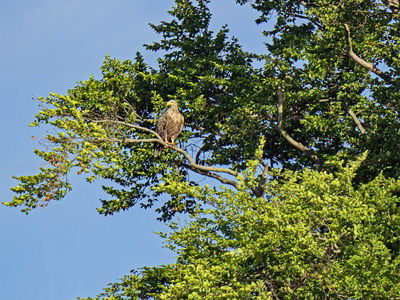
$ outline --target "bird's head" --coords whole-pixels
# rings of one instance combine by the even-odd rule
[[[175,100],[171,100],[167,103],[167,107],[172,106],[177,106],[177,102]]]

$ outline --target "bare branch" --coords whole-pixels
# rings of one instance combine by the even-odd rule
[[[158,138],[159,140],[163,141],[161,137],[154,131],[145,127],[140,126],[125,122],[114,120],[93,120],[90,122],[99,123],[107,123],[118,124],[132,128],[141,130],[152,134]],[[162,144],[167,146],[169,144],[163,143],[165,144]]]
[[[282,88],[279,82],[278,83],[278,92],[277,90],[278,98],[278,120],[277,125],[278,129],[282,135],[290,144],[303,152],[303,153],[314,161],[320,169],[324,170],[322,163],[318,157],[314,154],[314,152],[300,143],[296,141],[292,138],[290,136],[283,127],[283,122],[282,118],[283,110],[283,105],[284,97]]]
[[[219,175],[215,173],[204,171],[199,170],[195,168],[190,165],[184,163],[181,165],[199,174],[204,175],[209,177],[214,178],[225,184],[228,184],[233,186],[237,189],[238,188],[238,184],[236,181],[228,179]]]
[[[189,162],[191,166],[199,170],[206,171],[210,171],[227,173],[236,177],[237,176],[237,172],[232,170],[228,168],[224,168],[214,167],[203,166],[196,164],[189,154],[183,150],[178,148],[174,148],[175,150],[176,151],[182,154]]]
[[[121,143],[125,144],[132,143],[141,143],[141,142],[145,143],[156,142],[160,142],[160,140],[158,139],[152,138],[154,139],[132,139],[128,138],[124,139],[110,138],[107,138],[103,139],[99,139],[91,140],[89,141],[93,143],[110,142]],[[171,147],[170,145],[166,144],[166,147]]]
[[[361,123],[354,112],[346,105],[344,104],[342,104],[342,108],[351,116],[354,122],[360,131],[362,135],[363,133],[364,135],[365,131]]]
[[[96,120],[92,122],[101,123],[111,123],[118,124],[126,126],[144,131],[153,134],[158,139],[129,139],[129,138],[121,140],[115,139],[110,139],[110,141],[117,142],[129,143],[144,142],[157,142],[168,148],[173,148],[177,152],[183,155],[189,162],[192,167],[198,170],[205,171],[220,172],[227,173],[236,177],[237,174],[236,171],[226,168],[203,166],[196,164],[192,158],[188,153],[183,150],[176,147],[177,146],[173,147],[164,142],[160,136],[154,131],[150,129],[136,125],[120,121],[110,120]]]
[[[378,76],[385,80],[388,84],[393,84],[395,81],[391,76],[377,68],[370,63],[369,63],[362,59],[353,52],[351,40],[350,36],[350,32],[349,28],[347,24],[344,24],[345,34],[345,38],[347,46],[347,52],[346,50],[347,55],[357,63],[366,69],[374,73]]]

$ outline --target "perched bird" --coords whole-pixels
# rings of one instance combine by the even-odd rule
[[[175,141],[178,136],[182,131],[184,124],[184,118],[178,109],[178,105],[175,100],[171,100],[167,103],[167,107],[171,107],[159,118],[155,131],[159,134],[163,141],[170,145],[175,145]],[[164,147],[161,143],[155,143],[154,157],[156,157],[163,151]]]

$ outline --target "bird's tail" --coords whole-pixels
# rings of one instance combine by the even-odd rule
[[[163,151],[164,147],[164,146],[158,143],[156,143],[154,149],[154,157],[160,156],[158,155]]]

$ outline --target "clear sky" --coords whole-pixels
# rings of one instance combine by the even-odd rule
[[[9,202],[14,194],[9,189],[17,183],[10,175],[35,175],[43,162],[32,153],[34,148],[41,147],[30,137],[46,135],[43,129],[33,129],[28,126],[39,109],[33,97],[47,96],[50,92],[64,94],[79,81],[88,79],[91,73],[97,79],[101,78],[100,68],[107,52],[112,57],[124,60],[134,58],[136,51],[141,51],[147,63],[155,67],[157,54],[145,52],[142,45],[160,39],[147,24],[171,19],[167,12],[175,2],[170,0],[118,0],[114,1],[94,0],[20,0],[2,2],[0,12],[0,101],[1,121],[0,180],[1,202]],[[173,253],[162,247],[162,241],[154,232],[168,229],[156,220],[156,215],[153,211],[136,208],[108,217],[98,215],[95,208],[99,206],[99,198],[107,198],[100,188],[101,182],[87,184],[82,177],[70,176],[73,189],[62,201],[52,202],[45,209],[35,209],[27,216],[17,208],[10,208],[0,205],[0,298],[10,300],[67,300],[96,295],[108,284],[129,273],[131,269],[174,262]],[[249,6],[243,7],[234,4],[234,0],[214,0],[210,8],[215,17],[212,27],[215,31],[227,23],[233,35],[237,37],[246,50],[263,52],[262,27],[257,27],[253,21],[257,15]]]

